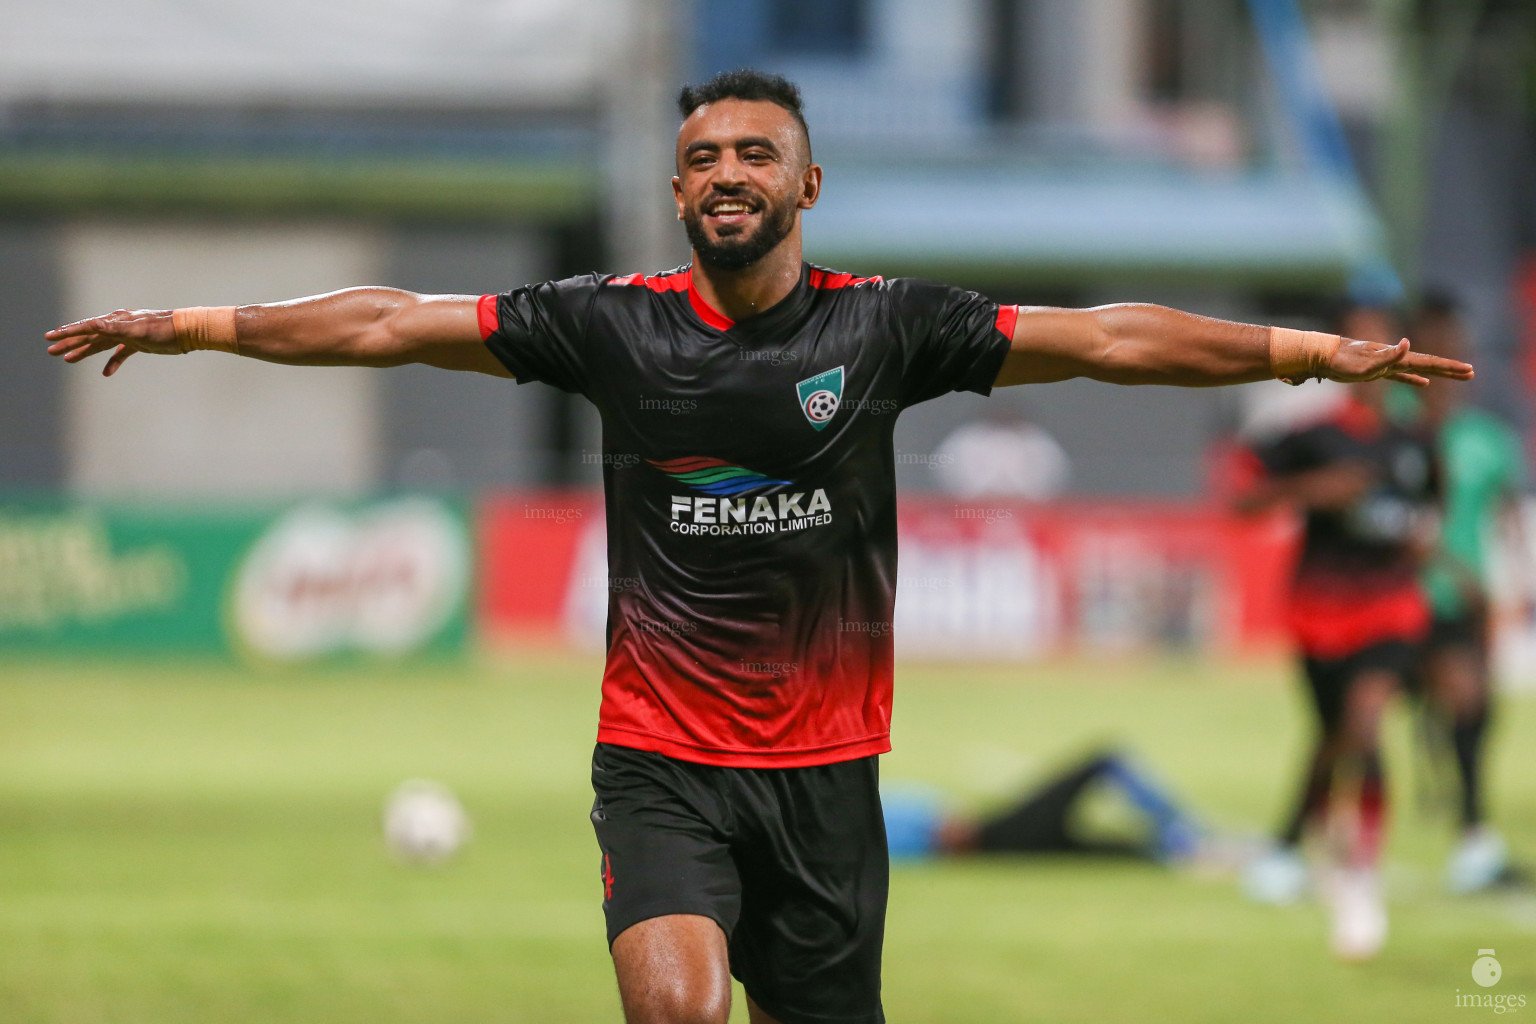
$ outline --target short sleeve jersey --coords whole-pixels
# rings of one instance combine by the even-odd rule
[[[520,382],[541,381],[591,399],[601,415],[610,595],[598,740],[718,766],[785,767],[830,763],[888,751],[892,696],[892,619],[897,575],[893,427],[901,409],[957,389],[987,394],[1006,355],[1017,311],[967,291],[911,279],[860,278],[807,265],[788,297],[750,320],[735,323],[702,301],[687,267],[653,277],[588,275],[481,298],[480,319],[487,346]]]
[[[1468,407],[1457,409],[1439,429],[1437,443],[1445,477],[1444,518],[1439,551],[1424,578],[1437,614],[1453,617],[1463,611],[1463,587],[1468,580],[1482,586],[1486,572],[1488,535],[1500,504],[1519,493],[1524,485],[1523,453],[1518,436],[1500,420],[1479,409]]]
[[[1416,584],[1418,562],[1411,543],[1425,516],[1434,514],[1439,488],[1438,469],[1433,449],[1425,438],[1384,418],[1359,403],[1348,402],[1335,416],[1280,438],[1257,453],[1268,474],[1279,477],[1349,462],[1367,469],[1373,483],[1361,499],[1341,510],[1312,509],[1307,514],[1302,548],[1297,565],[1297,586],[1308,590],[1379,591]]]
[[[1287,610],[1290,626],[1304,654],[1311,658],[1338,659],[1388,640],[1416,641],[1428,626],[1430,612],[1419,584],[1414,539],[1426,517],[1434,515],[1439,482],[1434,452],[1426,439],[1390,422],[1364,406],[1350,401],[1334,417],[1279,439],[1257,453],[1269,474],[1281,477],[1346,463],[1365,468],[1372,483],[1363,495],[1344,509],[1309,509]]]

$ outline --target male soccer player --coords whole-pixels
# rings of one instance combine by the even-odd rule
[[[898,410],[950,391],[1086,377],[1127,384],[1217,385],[1271,378],[1470,378],[1471,366],[1391,345],[1224,322],[1142,304],[1078,310],[1001,306],[973,293],[921,281],[854,277],[804,263],[800,220],[821,192],[797,89],[780,78],[743,70],[682,90],[673,193],[694,252],[691,265],[654,276],[593,274],[486,296],[422,296],[384,288],[358,288],[274,305],[117,312],[50,331],[50,351],[72,362],[109,349],[108,374],[138,351],[170,354],[209,345],[276,362],[386,366],[414,362],[548,383],[587,396],[600,410],[606,451],[604,475],[610,572],[639,583],[612,593],[593,784],[605,912],[624,1013],[631,1023],[725,1021],[731,971],[744,983],[752,1021],[797,1024],[877,1021],[888,864],[877,789],[877,755],[889,749],[896,524],[892,431]]]
[[[1439,482],[1433,449],[1427,439],[1398,427],[1383,414],[1384,384],[1356,383],[1344,405],[1326,420],[1286,435],[1257,452],[1266,474],[1239,502],[1250,512],[1286,502],[1305,512],[1305,529],[1289,601],[1289,616],[1320,725],[1295,809],[1281,831],[1276,849],[1250,866],[1246,882],[1251,896],[1271,903],[1297,899],[1308,878],[1298,847],[1307,829],[1348,831],[1343,858],[1327,878],[1335,954],[1348,961],[1374,957],[1386,939],[1387,921],[1377,870],[1387,804],[1378,737],[1381,715],[1388,699],[1409,682],[1430,617],[1417,576],[1431,541]],[[1354,336],[1390,339],[1393,325],[1386,311],[1358,308],[1345,314],[1340,328]]]
[[[1491,697],[1489,596],[1487,590],[1488,542],[1501,518],[1514,537],[1523,539],[1518,500],[1524,482],[1523,451],[1517,434],[1497,418],[1464,402],[1457,389],[1439,388],[1423,395],[1424,424],[1434,432],[1444,474],[1444,514],[1440,542],[1427,567],[1424,580],[1434,613],[1424,648],[1423,670],[1428,708],[1447,726],[1459,784],[1460,840],[1446,867],[1446,884],[1455,892],[1472,892],[1494,886],[1509,875],[1508,849],[1501,835],[1485,821],[1482,793],[1482,768]],[[1421,301],[1414,321],[1415,335],[1440,351],[1460,357],[1468,348],[1453,299],[1435,294]]]

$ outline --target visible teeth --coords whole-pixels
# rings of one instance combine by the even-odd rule
[[[715,214],[744,213],[750,212],[750,208],[747,204],[739,203],[721,203],[714,206],[711,212]]]

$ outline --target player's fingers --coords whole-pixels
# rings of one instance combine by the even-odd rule
[[[45,332],[44,337],[50,340],[54,340],[98,332],[101,325],[101,318],[93,317],[60,326]]]
[[[92,337],[79,344],[63,356],[64,360],[69,363],[75,363],[91,356],[115,347],[116,343],[99,337]]]
[[[136,350],[126,345],[119,345],[114,353],[103,368],[103,376],[111,377],[121,366]]]
[[[1425,353],[1413,352],[1402,361],[1402,368],[1421,374],[1459,380],[1471,380],[1474,375],[1473,365],[1461,361]]]
[[[85,342],[76,344],[66,350],[60,350],[65,362],[72,363],[77,362],[100,350],[94,340],[86,340]]]
[[[50,340],[90,334],[99,334],[138,337],[146,336],[149,329],[149,320],[155,311],[119,309],[110,313],[82,319],[47,331],[44,336]]]
[[[1395,372],[1388,375],[1387,379],[1397,381],[1417,387],[1422,387],[1429,386],[1430,382],[1428,378],[1416,374],[1401,372]]]
[[[61,337],[50,344],[45,351],[52,355],[62,355],[82,345],[82,339],[78,336],[71,335]]]
[[[70,350],[83,342],[101,338],[104,333],[88,325],[69,330],[67,333],[51,332],[46,336],[53,339],[47,350],[52,354],[58,354]]]
[[[123,326],[131,321],[135,316],[134,311],[119,309],[110,313],[86,318],[64,325],[46,333],[45,337],[79,336],[89,334],[110,334],[123,333]]]

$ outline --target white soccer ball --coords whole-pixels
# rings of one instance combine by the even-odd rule
[[[429,780],[413,779],[402,783],[386,800],[383,819],[384,838],[389,851],[400,861],[416,864],[438,864],[452,857],[470,837],[471,825],[462,805],[446,786]]]

